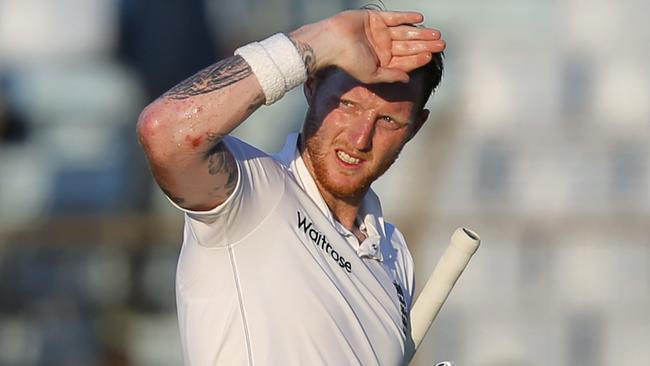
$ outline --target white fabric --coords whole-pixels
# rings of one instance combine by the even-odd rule
[[[265,95],[265,104],[269,105],[280,99],[285,94],[285,86],[284,77],[281,72],[267,53],[267,51],[257,42],[253,42],[237,49],[234,55],[239,55],[247,62],[258,81]]]
[[[239,48],[235,51],[235,55],[239,55],[248,63],[259,82],[266,99],[265,104],[268,105],[272,104],[281,98],[286,92],[303,83],[307,78],[305,65],[299,53],[289,38],[281,32],[260,42],[254,42]]]
[[[333,219],[296,149],[296,135],[290,135],[283,151],[272,157],[232,137],[226,137],[224,141],[237,160],[239,179],[234,192],[226,202],[213,210],[204,212],[185,211],[184,240],[177,269],[176,284],[178,317],[185,365],[401,365],[406,352],[412,348],[408,318],[414,289],[412,261],[403,237],[393,225],[384,222],[377,196],[371,192],[366,197],[359,217],[370,237],[360,245],[352,234]]]
[[[307,78],[307,72],[305,64],[301,56],[292,41],[284,33],[278,33],[260,42],[262,46],[266,51],[282,74],[284,78],[285,86],[285,92],[289,91],[305,82]]]

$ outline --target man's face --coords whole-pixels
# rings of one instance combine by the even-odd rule
[[[306,86],[306,94],[309,104],[309,109],[303,130],[304,146],[303,157],[308,168],[312,173],[320,189],[340,199],[359,199],[365,194],[371,183],[384,173],[396,159],[405,143],[416,133],[428,116],[428,111],[424,110],[413,111],[421,91],[421,86],[414,77],[409,84],[398,83],[365,85],[337,69],[320,80],[310,80]]]

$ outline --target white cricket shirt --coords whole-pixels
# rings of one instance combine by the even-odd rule
[[[370,190],[365,198],[358,218],[369,237],[360,244],[355,236],[335,220],[322,198],[297,149],[297,134],[289,136],[283,151],[272,157],[233,137],[226,137],[224,141],[237,160],[239,179],[234,192],[225,203],[210,211],[200,212],[185,210],[184,240],[178,263],[176,279],[177,309],[185,364],[195,366],[228,365],[402,365],[406,349],[411,349],[409,316],[414,288],[412,259],[401,234],[394,226],[384,221],[377,196]]]

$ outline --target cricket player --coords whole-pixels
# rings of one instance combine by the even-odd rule
[[[384,218],[380,202],[370,185],[394,163],[404,145],[416,135],[429,115],[424,105],[440,80],[443,68],[441,54],[446,45],[437,29],[412,26],[423,22],[423,16],[416,12],[359,10],[343,12],[324,20],[242,46],[231,57],[210,66],[177,85],[146,107],[139,118],[137,132],[155,179],[171,202],[185,214],[184,237],[176,274],[177,309],[185,365],[401,365],[412,346],[409,315],[414,289],[413,263],[402,234]],[[283,150],[272,156],[228,134],[257,109],[280,100],[285,92],[302,84],[308,108],[301,133],[288,136]]]

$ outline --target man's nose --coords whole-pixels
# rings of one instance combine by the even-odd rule
[[[376,118],[374,113],[364,113],[352,122],[349,132],[350,141],[357,150],[362,151],[369,151],[372,147],[372,142],[375,130],[375,122]]]

